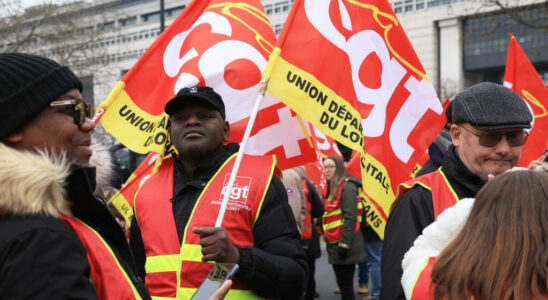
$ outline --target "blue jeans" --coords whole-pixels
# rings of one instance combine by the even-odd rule
[[[367,261],[362,262],[364,263],[359,263],[358,266],[358,281],[359,285],[367,285],[369,280],[369,271],[367,263]]]
[[[372,241],[365,241],[366,262],[370,272],[372,287],[369,288],[371,292],[372,298],[374,300],[378,300],[380,295],[381,283],[381,278],[380,263],[383,243],[381,239],[377,239]]]

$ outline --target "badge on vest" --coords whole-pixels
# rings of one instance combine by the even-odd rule
[[[237,176],[233,186],[231,191],[230,191],[227,209],[237,211],[241,209],[252,210],[247,204],[250,189],[252,182],[252,177]],[[214,200],[210,203],[220,205],[224,196],[228,191],[228,185],[230,174],[225,174],[222,191],[220,196],[218,200]]]

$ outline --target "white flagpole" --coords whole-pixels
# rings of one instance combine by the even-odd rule
[[[245,131],[243,139],[240,145],[240,148],[238,153],[229,179],[228,186],[224,195],[216,222],[215,227],[221,227],[224,217],[229,197],[231,193],[241,162],[243,156],[247,145],[248,140],[261,104],[267,88],[269,78],[264,78],[261,83],[261,88],[251,113],[250,118]]]

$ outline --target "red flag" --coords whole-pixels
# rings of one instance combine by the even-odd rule
[[[539,158],[542,154],[546,146],[548,139],[548,117],[547,113],[548,103],[548,89],[527,57],[525,53],[514,36],[510,34],[511,39],[508,50],[504,80],[504,85],[511,89],[522,97],[529,107],[534,117],[533,126],[529,132],[529,138],[522,148],[522,154],[517,166],[527,167],[530,162]]]
[[[325,0],[296,0],[283,28],[264,75],[271,80],[266,91],[282,101],[298,114],[314,124],[319,130],[350,148],[361,153],[361,176],[365,191],[379,206],[369,202],[367,218],[373,220],[382,218],[384,222],[375,222],[374,228],[381,238],[384,233],[385,218],[394,199],[397,185],[410,178],[412,170],[444,124],[441,104],[421,64],[388,2],[384,0],[349,0],[345,1]]]
[[[227,120],[230,124],[230,142],[241,142],[252,108],[259,93],[262,72],[276,41],[273,30],[259,0],[197,0],[191,2],[181,14],[155,41],[118,84],[98,110],[97,119],[100,118],[104,128],[129,149],[139,153],[157,152],[163,154],[170,149],[168,131],[169,121],[163,110],[165,103],[182,88],[197,85],[212,86],[222,97],[225,103]],[[315,160],[313,145],[304,120],[299,120],[295,114],[281,102],[271,96],[264,99],[245,153],[257,155],[276,154],[281,167],[285,169]]]

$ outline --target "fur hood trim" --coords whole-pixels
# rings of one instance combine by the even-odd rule
[[[69,204],[65,197],[65,192],[64,187],[65,181],[69,174],[69,165],[65,158],[61,158],[55,157],[45,152],[32,153],[27,151],[21,151],[7,146],[0,141],[0,211],[4,213],[9,213],[21,215],[35,215],[40,214],[49,215],[55,217],[62,215],[70,216]]]
[[[440,214],[435,222],[426,227],[420,236],[415,240],[413,245],[405,255],[402,262],[403,274],[401,281],[407,299],[410,299],[415,283],[430,257],[438,257],[444,248],[450,244],[463,227],[472,208],[475,199],[471,198],[462,199],[453,206],[447,209]]]

